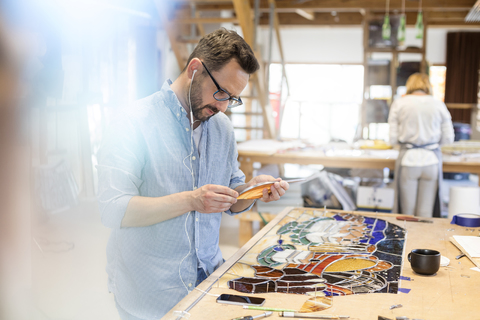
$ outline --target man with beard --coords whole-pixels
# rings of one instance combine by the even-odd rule
[[[242,103],[240,95],[248,83],[249,75],[258,70],[259,65],[250,47],[236,32],[220,29],[202,38],[188,60],[187,65],[175,82],[167,81],[160,91],[126,108],[110,126],[99,153],[99,189],[98,196],[103,224],[112,229],[107,249],[109,284],[109,290],[114,293],[118,311],[122,319],[159,319],[224,262],[218,246],[221,213],[236,214],[249,209],[253,204],[252,200],[236,200],[242,190],[259,183],[276,180],[271,176],[257,176],[246,184],[244,175],[238,167],[236,144],[232,124],[223,112]],[[288,183],[278,178],[269,195],[265,188],[262,200],[266,202],[278,200],[288,188]]]

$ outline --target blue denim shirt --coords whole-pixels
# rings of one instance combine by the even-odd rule
[[[219,247],[219,231],[222,213],[203,214],[198,212],[191,212],[148,227],[120,228],[129,200],[134,196],[159,197],[186,191],[208,184],[224,185],[234,188],[244,184],[245,176],[238,167],[236,143],[232,124],[223,112],[202,123],[202,133],[198,151],[194,143],[194,151],[191,157],[191,137],[190,126],[185,110],[170,87],[171,82],[167,81],[160,91],[123,110],[110,125],[99,152],[98,163],[98,198],[103,224],[112,229],[107,248],[107,271],[109,278],[109,290],[114,293],[118,303],[126,312],[143,319],[159,319],[195,287],[198,266],[209,275],[224,262]],[[190,158],[195,173],[191,175]]]

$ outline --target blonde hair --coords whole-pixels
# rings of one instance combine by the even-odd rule
[[[421,73],[414,73],[407,79],[406,86],[407,90],[406,95],[411,94],[415,91],[420,90],[424,92],[429,95],[432,94],[432,88],[429,79],[428,75]]]

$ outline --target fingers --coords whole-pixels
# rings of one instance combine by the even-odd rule
[[[237,201],[236,197],[225,194],[219,193],[212,191],[208,191],[205,195],[206,200],[209,201],[220,203],[224,203],[230,205],[230,206],[236,203]],[[239,194],[235,191],[236,194],[238,195]]]
[[[271,201],[275,201],[279,200],[282,195],[285,194],[285,190],[282,189],[280,185],[280,182],[275,182],[275,184],[271,186],[270,202]]]
[[[211,212],[221,212],[226,211],[230,209],[232,205],[232,203],[226,202],[217,202],[217,201],[213,203],[213,208],[212,206],[213,211]]]
[[[239,195],[237,191],[232,189],[231,188],[219,185],[207,185],[208,189],[218,194],[221,194],[232,197],[236,199],[238,196]]]
[[[197,203],[198,205],[196,211],[203,213],[208,213],[221,212],[229,210],[231,206],[237,202],[238,192],[227,187],[218,185],[206,185],[198,189],[198,199]]]
[[[232,204],[231,202],[225,202],[217,201],[209,199],[205,199],[203,203],[202,208],[196,211],[203,213],[210,213],[223,212],[228,210],[231,208]]]
[[[211,199],[214,201],[222,203],[228,203],[231,205],[235,204],[237,201],[237,199],[233,197],[228,196],[220,194],[214,194],[214,197]]]
[[[270,187],[270,194],[267,189],[263,189],[263,196],[261,200],[261,201],[266,202],[276,201],[278,200],[285,194],[289,187],[289,184],[286,182],[281,180],[276,182]]]

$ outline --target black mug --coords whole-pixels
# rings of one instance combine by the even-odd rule
[[[435,274],[439,270],[440,266],[441,255],[439,251],[427,249],[413,249],[408,255],[408,259],[411,264],[412,269],[418,274],[431,275]]]

